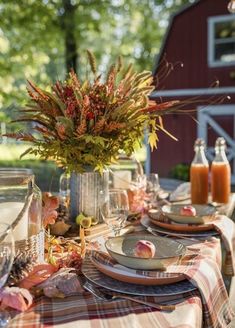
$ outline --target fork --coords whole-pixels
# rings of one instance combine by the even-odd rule
[[[176,235],[178,236],[173,236],[166,234],[165,233],[165,237],[173,237],[175,239],[181,239],[190,241],[200,243],[200,240],[197,239],[192,237],[187,237],[179,235],[180,236]],[[155,236],[158,236],[159,238],[159,234],[154,231],[151,227],[147,227],[146,230],[150,233]]]
[[[97,299],[105,301],[109,301],[121,299],[131,300],[131,301],[145,305],[151,307],[155,308],[159,310],[168,311],[172,311],[175,309],[175,305],[163,305],[145,301],[137,299],[133,297],[127,295],[119,294],[112,295],[108,293],[102,291],[92,284],[86,280],[87,281],[83,284],[83,288],[88,291],[96,297]]]

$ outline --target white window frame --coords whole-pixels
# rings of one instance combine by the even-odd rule
[[[225,22],[233,20],[235,20],[235,15],[234,15],[228,14],[230,15],[223,15],[211,17],[208,18],[208,63],[209,67],[218,67],[231,66],[235,66],[235,60],[233,61],[228,62],[224,62],[217,60],[215,60],[215,48],[214,31],[215,25],[216,23]],[[235,43],[235,39],[234,37],[234,41]]]

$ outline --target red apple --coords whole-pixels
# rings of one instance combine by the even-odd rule
[[[136,244],[134,249],[134,253],[136,257],[147,258],[153,258],[155,254],[155,245],[151,242],[147,240],[139,240]]]
[[[187,206],[185,206],[180,209],[180,214],[184,216],[196,216],[196,210],[193,206],[189,205]]]

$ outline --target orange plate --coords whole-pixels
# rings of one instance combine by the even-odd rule
[[[102,263],[104,262],[99,261],[93,257],[91,257],[91,261],[94,266],[101,272],[106,275],[114,279],[127,283],[137,284],[144,285],[161,285],[175,283],[180,281],[185,280],[185,278],[183,274],[177,273],[168,273],[160,271],[152,271],[157,274],[154,276],[141,275],[141,274],[133,276],[130,276],[130,271],[125,271],[125,268],[122,269],[121,266],[117,267],[114,267],[108,264]],[[135,270],[131,271],[135,272]]]
[[[172,221],[169,220],[168,222],[158,220],[155,218],[156,219],[152,219],[149,215],[150,222],[156,225],[164,228],[170,230],[182,232],[193,232],[206,231],[213,230],[214,228],[212,224],[197,225],[181,224],[177,224]]]

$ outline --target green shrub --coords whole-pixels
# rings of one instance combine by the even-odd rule
[[[190,165],[186,164],[179,164],[177,165],[171,169],[170,173],[170,177],[176,179],[184,181],[189,181],[189,177]]]
[[[61,174],[63,171],[56,166],[54,162],[49,161],[35,160],[0,160],[0,166],[1,168],[5,167],[26,168],[32,169],[33,172],[35,176],[35,179],[36,183],[41,190],[44,191],[58,192],[59,190],[59,178]]]

